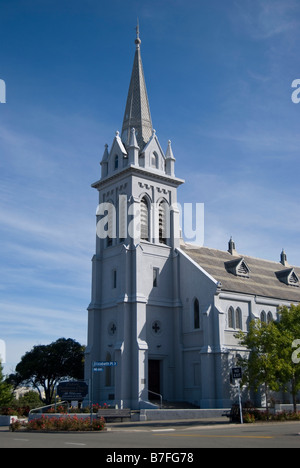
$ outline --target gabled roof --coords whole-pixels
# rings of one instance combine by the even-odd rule
[[[186,244],[181,246],[181,249],[194,261],[198,264],[216,280],[222,284],[222,291],[265,297],[296,303],[300,302],[300,288],[292,286],[291,282],[282,281],[283,278],[291,277],[293,282],[300,278],[300,268],[296,267],[292,267],[288,269],[280,263],[255,258],[247,256],[240,256],[234,257],[228,252],[208,248],[204,247],[200,248],[195,248]],[[243,264],[243,261],[249,270],[249,274],[244,276],[232,274],[232,270]]]

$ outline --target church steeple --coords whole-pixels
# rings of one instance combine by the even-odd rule
[[[151,115],[145,81],[140,48],[141,43],[139,31],[139,25],[137,25],[135,42],[136,48],[131,78],[127,100],[122,129],[122,141],[127,148],[129,144],[131,128],[135,128],[137,141],[139,148],[142,151],[150,139],[153,132]]]

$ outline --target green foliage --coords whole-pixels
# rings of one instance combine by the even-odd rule
[[[12,402],[13,398],[13,389],[11,385],[7,382],[3,374],[3,367],[0,360],[0,407],[8,405]]]
[[[41,400],[40,402],[39,394],[35,391],[31,390],[27,392],[21,397],[16,401],[14,403],[16,404],[17,402],[19,406],[24,407],[28,406],[31,409],[39,407]]]
[[[281,373],[278,376],[280,382],[283,388],[288,392],[289,388],[293,398],[294,408],[295,412],[297,409],[297,403],[296,398],[300,388],[300,364],[294,363],[292,357],[294,351],[293,346],[293,342],[298,339],[300,339],[300,305],[297,306],[293,305],[288,309],[287,307],[282,307],[279,312],[280,319],[277,325],[280,335],[280,339],[278,343],[278,358],[282,363]]]
[[[16,387],[22,384],[32,386],[38,390],[40,396],[40,400],[47,405],[52,403],[55,387],[60,380],[67,379],[82,379],[84,374],[84,347],[77,342],[71,339],[60,338],[55,342],[48,345],[42,345],[34,346],[33,349],[25,354],[16,368],[16,373],[9,377]],[[45,398],[42,397],[41,387],[44,390]]]
[[[244,371],[243,384],[247,384],[256,391],[261,385],[265,386],[266,397],[268,402],[269,390],[276,391],[283,389],[287,391],[291,391],[294,403],[294,409],[296,412],[296,396],[300,389],[300,365],[293,362],[292,355],[294,351],[292,344],[296,339],[300,339],[300,305],[296,306],[292,305],[290,308],[284,307],[280,308],[279,313],[280,321],[266,324],[258,320],[251,322],[248,333],[239,332],[236,336],[239,340],[241,345],[246,347],[249,352],[248,358],[240,359],[239,364],[243,367]]]

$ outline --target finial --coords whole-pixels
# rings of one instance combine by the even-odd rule
[[[228,244],[228,251],[231,255],[235,256],[237,255],[235,241],[234,243],[233,238],[231,235],[230,240]]]
[[[283,247],[280,258],[280,263],[285,266],[289,266],[287,259],[287,255]]]
[[[139,24],[139,19],[137,18],[136,34],[136,38],[135,43],[137,47],[138,49],[141,43],[140,37]]]
[[[131,128],[130,133],[130,135],[129,148],[133,147],[134,148],[139,149],[139,148],[136,137],[136,132],[135,128]]]

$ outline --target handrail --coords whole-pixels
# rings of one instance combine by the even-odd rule
[[[30,410],[29,414],[34,414],[34,412],[41,413],[43,413],[43,411],[39,411],[46,408],[50,408],[54,406],[55,408],[59,405],[67,404],[69,410],[69,403],[67,401],[63,401],[61,402],[52,404],[36,408]]]
[[[148,389],[148,392],[155,395],[160,397],[160,409],[162,409],[163,403],[163,398],[161,394],[154,392]]]

